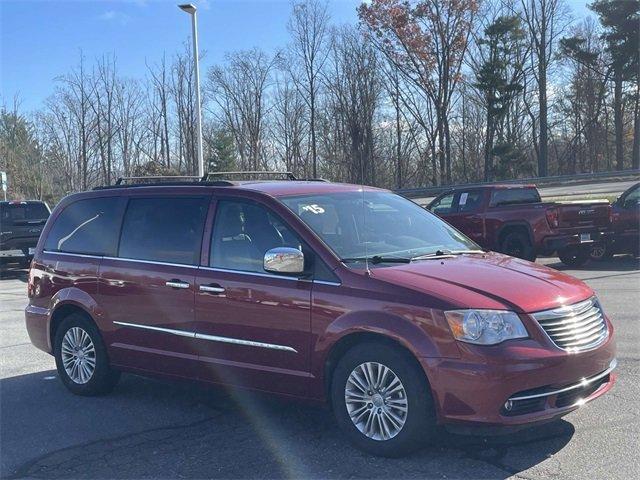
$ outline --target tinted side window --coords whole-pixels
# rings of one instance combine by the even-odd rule
[[[218,268],[264,273],[263,262],[264,254],[270,249],[278,247],[290,247],[302,250],[301,242],[286,224],[264,207],[253,203],[228,200],[221,200],[218,204],[215,219],[210,252],[210,266]]]
[[[627,209],[628,208],[638,205],[638,204],[640,200],[640,188],[635,188],[635,189],[628,193],[626,197],[624,199],[624,205]]]
[[[478,190],[471,191],[461,192],[459,196],[458,205],[458,212],[474,212],[479,210],[482,203],[483,197],[482,191]]]
[[[455,193],[451,193],[444,196],[437,201],[431,206],[430,210],[437,214],[445,214],[454,213],[455,209],[453,202]]]
[[[203,228],[209,201],[208,197],[157,197],[153,198],[134,198],[130,199],[124,218],[118,256],[125,258],[156,261],[183,264],[198,264]]]
[[[44,248],[50,251],[111,256],[115,254],[119,227],[121,218],[120,199],[116,197],[107,197],[81,200],[66,207],[57,218],[46,239]]]
[[[541,201],[538,191],[534,188],[507,188],[503,189],[498,189],[493,191],[491,202],[491,206],[531,203],[537,203]]]

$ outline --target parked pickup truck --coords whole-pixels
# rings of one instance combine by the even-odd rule
[[[31,260],[41,232],[44,225],[50,214],[50,210],[46,203],[41,201],[2,201],[0,205],[0,265],[16,262],[26,267]]]
[[[532,261],[539,255],[552,255],[555,251],[563,263],[577,267],[588,261],[592,247],[605,242],[610,223],[611,205],[606,201],[572,202],[567,203],[543,202],[535,185],[488,185],[455,188],[440,195],[431,202],[427,208],[457,228],[485,248]]]
[[[625,191],[612,205],[612,215],[611,228],[612,234],[608,239],[607,244],[599,244],[595,246],[591,253],[591,258],[597,260],[601,260],[609,258],[614,254],[623,253],[629,253],[635,256],[640,256],[640,183],[636,183]]]

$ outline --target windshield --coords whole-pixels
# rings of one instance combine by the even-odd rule
[[[279,199],[295,213],[343,260],[353,260],[367,258],[396,258],[409,259],[421,256],[480,249],[475,243],[434,215],[409,200],[388,192],[355,192],[287,197]],[[381,260],[374,263],[386,263]]]

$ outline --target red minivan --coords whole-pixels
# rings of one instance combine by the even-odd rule
[[[486,251],[430,212],[388,190],[314,181],[221,181],[112,186],[68,196],[55,208],[38,243],[29,276],[26,322],[32,344],[54,356],[61,381],[76,395],[104,394],[114,387],[121,372],[160,376],[263,391],[330,404],[342,430],[359,448],[381,455],[400,455],[419,447],[442,425],[467,431],[517,428],[557,418],[608,391],[614,383],[615,345],[612,326],[592,290],[579,280],[540,265]]]

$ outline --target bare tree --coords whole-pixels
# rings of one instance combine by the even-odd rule
[[[157,67],[151,67],[147,66],[151,80],[153,95],[149,101],[152,111],[153,118],[151,127],[154,140],[159,140],[160,144],[160,148],[159,155],[166,167],[170,169],[170,151],[169,140],[170,136],[169,125],[169,104],[170,88],[166,62],[166,56],[164,53],[161,60]],[[155,148],[153,157],[156,158]]]
[[[369,4],[362,4],[359,10],[361,18],[371,33],[370,39],[404,75],[423,91],[433,104],[435,110],[440,178],[441,183],[451,182],[450,132],[449,116],[455,89],[459,82],[463,58],[467,48],[469,34],[477,7],[477,2],[456,0],[426,0],[409,3],[398,0],[374,0]]]
[[[283,75],[279,75],[276,81],[275,94],[273,109],[273,124],[272,128],[273,140],[276,144],[285,165],[286,170],[306,178],[311,175],[308,169],[308,155],[307,142],[308,126],[306,120],[306,103],[300,91],[296,88],[287,71]]]
[[[240,158],[241,167],[259,171],[266,164],[264,156],[264,143],[265,125],[267,113],[267,93],[271,80],[271,74],[275,60],[270,58],[262,51],[257,49],[231,54],[226,57],[226,64],[222,67],[214,67],[209,71],[207,89],[208,96],[212,99],[216,107],[214,112],[233,134]]]
[[[543,177],[548,175],[548,139],[549,135],[548,118],[548,76],[560,40],[569,22],[569,14],[566,6],[562,0],[521,0],[519,13],[526,28],[531,46],[530,55],[530,67],[537,86],[538,108],[537,120],[538,126],[537,150],[538,162],[538,175]]]
[[[319,77],[328,55],[327,42],[329,16],[326,3],[318,0],[304,0],[294,4],[292,15],[287,26],[292,37],[291,54],[293,60],[290,65],[292,69],[292,77],[298,87],[303,93],[309,107],[309,125],[311,140],[312,177],[317,177],[317,155],[316,120],[319,89]]]
[[[91,95],[90,76],[85,72],[84,57],[80,51],[80,58],[79,65],[68,74],[56,79],[62,86],[59,92],[59,99],[64,105],[69,114],[73,117],[74,125],[77,129],[79,140],[80,188],[87,189],[89,182],[89,158],[91,138],[95,126],[95,122],[91,108],[92,99]]]
[[[352,27],[343,27],[332,31],[330,65],[324,73],[323,77],[332,105],[331,115],[340,120],[341,126],[344,136],[342,165],[348,169],[347,180],[362,183],[376,183],[374,140],[374,119],[381,91],[381,79],[379,73],[379,61],[375,52],[370,44],[364,40],[360,33]]]

